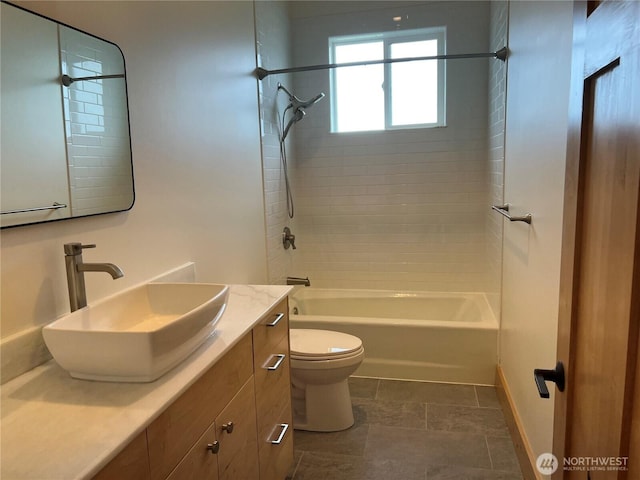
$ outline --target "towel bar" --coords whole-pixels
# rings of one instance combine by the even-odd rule
[[[510,204],[499,205],[493,205],[491,208],[505,217],[512,222],[519,221],[524,222],[528,224],[532,224],[532,215],[529,213],[523,216],[510,216],[509,211]]]

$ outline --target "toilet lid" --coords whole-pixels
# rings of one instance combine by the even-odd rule
[[[315,357],[340,356],[357,351],[362,349],[362,342],[358,337],[344,333],[332,331],[311,329],[290,329],[290,348],[292,356]]]

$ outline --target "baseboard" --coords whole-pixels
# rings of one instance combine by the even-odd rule
[[[544,480],[543,476],[536,471],[535,464],[536,460],[531,447],[524,432],[523,426],[516,409],[501,367],[498,365],[496,371],[496,388],[498,399],[502,407],[510,434],[513,441],[516,453],[521,469],[524,480]]]

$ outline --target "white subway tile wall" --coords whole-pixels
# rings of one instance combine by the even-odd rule
[[[488,202],[487,127],[488,60],[447,61],[447,126],[443,128],[415,129],[347,134],[329,134],[330,101],[326,99],[313,107],[296,127],[296,189],[299,250],[294,259],[296,270],[310,276],[313,285],[323,287],[445,291],[484,291],[487,283],[486,227]],[[371,2],[362,2],[358,11],[305,17],[303,12],[294,23],[294,65],[326,61],[328,35],[360,33],[364,30],[386,29],[385,24],[397,11],[397,7]],[[447,25],[447,52],[452,53],[483,51],[488,47],[489,4],[451,4],[447,2],[426,3],[403,8],[402,16],[414,22],[406,28]],[[322,91],[330,95],[329,72],[296,74],[295,89],[305,98]]]
[[[277,90],[278,82],[289,85],[290,75],[273,75],[259,82],[260,107],[260,119],[265,205],[265,216],[267,239],[268,278],[270,284],[285,284],[286,276],[291,274],[293,249],[284,250],[282,240],[282,233],[285,226],[290,226],[295,233],[293,222],[288,218],[285,189],[285,180],[280,156],[279,135],[279,121],[288,99],[283,93]],[[255,4],[258,65],[268,69],[284,68],[290,66],[290,32],[287,2],[277,1],[260,1]],[[295,163],[294,152],[291,146],[291,135],[287,140],[289,169],[292,170]]]
[[[124,209],[133,201],[133,192],[126,92],[123,78],[76,82],[69,87],[62,87],[64,110],[72,214],[76,216]],[[83,77],[124,73],[124,64],[118,48],[68,28],[60,27],[59,31],[62,71],[72,77]]]
[[[490,63],[489,76],[489,106],[488,143],[489,186],[490,204],[495,205],[503,204],[504,199],[504,156],[505,124],[506,84],[507,65],[503,62],[495,61]],[[488,282],[486,287],[487,297],[496,317],[500,319],[502,268],[502,241],[504,221],[502,217],[494,212],[488,210],[487,231]],[[491,3],[491,21],[490,28],[491,42],[490,47],[493,52],[507,45],[508,5],[507,1],[496,1]]]

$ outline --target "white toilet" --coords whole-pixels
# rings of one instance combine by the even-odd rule
[[[364,348],[360,339],[352,335],[332,331],[309,329],[290,329],[290,336],[292,397],[293,401],[293,421],[295,429],[324,432],[328,432],[344,430],[352,426],[354,422],[351,400],[348,384],[348,378],[362,363],[364,356]]]

